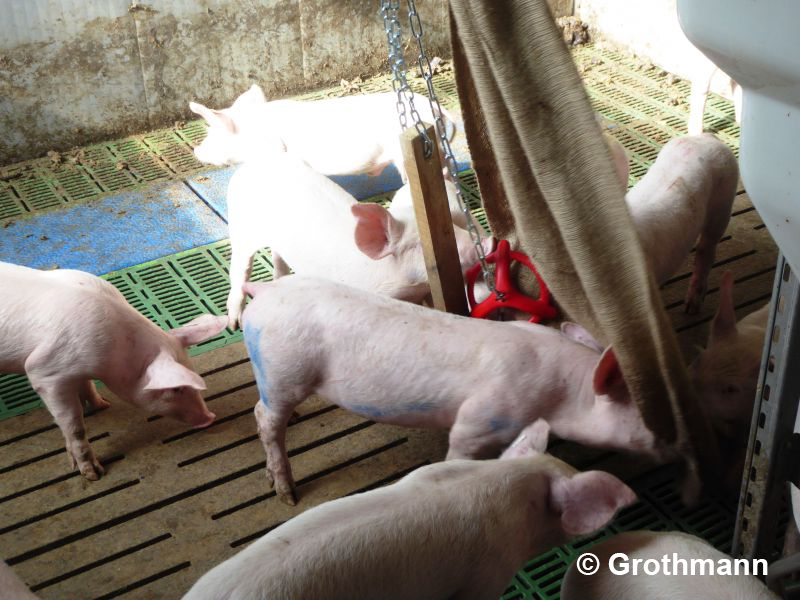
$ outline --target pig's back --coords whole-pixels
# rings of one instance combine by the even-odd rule
[[[449,461],[424,467],[392,486],[332,501],[303,513],[256,541],[249,547],[201,578],[183,600],[260,599],[303,600],[307,599],[376,598],[383,600],[433,599],[438,600],[454,597],[462,584],[471,579],[477,562],[484,572],[496,569],[513,571],[502,552],[523,538],[527,548],[526,525],[518,515],[525,515],[515,503],[520,499],[510,490],[525,487],[510,483],[519,480],[522,462],[505,464],[494,461]]]
[[[537,373],[537,377],[549,378],[548,357],[558,357],[548,342],[563,340],[557,331],[541,326],[524,326],[457,316],[366,292],[329,281],[293,276],[269,284],[246,309],[245,322],[254,317],[271,330],[263,335],[271,342],[266,350],[286,365],[308,364],[305,380],[323,382],[315,390],[343,407],[378,420],[411,426],[450,426],[462,402],[479,394],[501,396],[506,404],[529,397],[525,373]]]
[[[331,175],[370,171],[376,163],[386,159],[384,152],[389,144],[395,145],[400,134],[400,129],[392,93],[375,94],[324,99],[319,101],[301,102],[283,105],[280,109],[287,117],[276,123],[288,153],[300,156],[316,170]]]
[[[6,263],[0,263],[0,336],[3,346],[0,350],[0,371],[22,372],[25,359],[38,346],[57,342],[65,346],[77,338],[96,337],[101,329],[106,326],[112,313],[119,309],[119,302],[125,302],[123,297],[113,286],[88,273],[70,270],[61,270],[46,272]]]
[[[389,256],[378,260],[371,259],[358,249],[355,243],[355,230],[356,220],[351,211],[356,201],[347,191],[297,158],[289,155],[282,155],[265,160],[253,161],[241,166],[231,179],[228,196],[231,236],[236,238],[257,237],[264,244],[254,244],[257,248],[267,244],[277,252],[296,273],[310,277],[321,277],[363,289],[392,295],[392,291],[403,285],[393,257]]]
[[[728,211],[734,195],[723,192],[732,185],[735,189],[738,173],[735,157],[727,146],[711,134],[674,138],[663,147],[652,167],[626,196],[626,201],[644,251],[658,282],[662,283],[683,263],[704,227],[709,211]],[[716,206],[721,203],[729,206]]]

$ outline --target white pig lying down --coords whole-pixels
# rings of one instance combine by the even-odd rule
[[[577,568],[577,561],[570,565],[562,583],[561,600],[777,600],[778,596],[769,591],[765,585],[753,575],[753,563],[748,561],[749,575],[745,574],[744,565],[740,563],[738,575],[734,574],[733,560],[703,540],[685,533],[673,532],[634,531],[623,533],[586,549],[599,558],[600,570],[592,575],[582,575]],[[613,564],[615,571],[630,571],[622,576],[609,571],[609,560],[615,553],[623,553],[628,558],[616,557]],[[695,562],[695,575],[691,574],[692,560],[704,562]],[[659,569],[657,574],[647,574],[645,567],[651,573],[656,569],[655,560]],[[634,561],[643,561],[636,563],[637,574],[633,575]],[[666,555],[667,559],[666,574],[663,560]],[[765,563],[758,568],[763,572],[766,567]],[[724,560],[728,567],[719,567]],[[685,563],[675,561],[675,555]],[[726,568],[730,569],[730,574],[724,574]],[[713,564],[714,574],[709,574]]]
[[[298,159],[284,154],[267,159],[254,160],[241,165],[230,180],[227,197],[232,252],[230,270],[231,287],[227,302],[229,325],[236,328],[245,301],[242,286],[249,276],[254,253],[265,246],[271,246],[275,278],[285,275],[290,268],[298,274],[332,279],[362,289],[419,304],[429,294],[430,290],[416,219],[406,211],[400,211],[401,217],[397,218],[379,204],[359,203],[342,188]],[[462,268],[470,267],[478,258],[467,230],[454,227]],[[492,240],[488,238],[483,241],[487,253],[491,248]]]
[[[379,175],[392,161],[405,181],[397,108],[397,95],[393,92],[325,99],[314,101],[276,100],[267,102],[261,88],[255,84],[238,98],[230,108],[214,110],[194,102],[189,105],[191,110],[205,119],[209,125],[207,137],[194,151],[200,161],[217,165],[241,163],[278,152],[286,152],[301,159],[318,172],[328,175],[360,174]],[[415,97],[415,106],[423,121],[432,124],[435,120],[427,98],[419,95]],[[452,117],[442,108],[442,117],[449,140],[453,138],[455,129]]]
[[[82,404],[99,409],[109,405],[95,390],[93,379],[99,379],[121,398],[149,412],[171,417],[195,427],[206,427],[216,416],[208,410],[198,390],[206,389],[203,380],[193,369],[185,348],[215,335],[225,328],[226,318],[203,315],[182,327],[166,333],[134,309],[113,285],[91,274],[72,270],[42,271],[0,262],[0,373],[25,373],[61,429],[72,464],[88,479],[97,480],[104,472],[86,437]]]
[[[236,600],[417,599],[443,600],[457,598],[497,600],[517,570],[534,556],[576,536],[588,534],[606,525],[618,510],[636,501],[634,493],[613,475],[597,471],[581,473],[547,454],[533,457],[486,461],[461,460],[424,466],[390,486],[328,502],[307,511],[280,526],[200,578],[183,600]]]
[[[244,335],[261,397],[254,410],[260,437],[267,453],[267,475],[283,502],[294,503],[293,482],[285,444],[286,424],[294,408],[314,392],[340,406],[375,421],[413,427],[450,428],[448,458],[493,458],[526,428],[542,418],[558,437],[592,446],[642,452],[662,459],[661,449],[644,423],[635,402],[630,398],[611,348],[601,354],[547,327],[520,322],[499,322],[462,317],[383,297],[326,280],[292,276],[269,283],[248,283],[245,290],[255,298],[244,311]]]
[[[626,201],[644,251],[657,282],[662,283],[675,273],[696,244],[693,270],[686,297],[686,312],[695,313],[699,310],[706,292],[708,275],[713,264],[716,246],[727,228],[738,183],[738,164],[735,156],[727,146],[711,134],[675,138],[664,146],[650,170],[627,194]]]

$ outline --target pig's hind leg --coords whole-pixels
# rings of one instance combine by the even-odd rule
[[[708,278],[715,259],[716,248],[728,225],[738,182],[738,177],[735,165],[732,169],[733,174],[723,180],[715,182],[708,204],[701,234],[696,246],[692,274],[689,284],[685,301],[685,313],[690,314],[696,314],[700,309],[707,291]]]
[[[275,487],[276,493],[280,500],[286,504],[294,506],[297,502],[295,488],[287,452],[285,439],[288,423],[293,413],[292,409],[295,403],[283,403],[273,393],[268,407],[260,398],[255,407],[254,411],[258,433],[266,454],[266,475],[270,485]],[[283,407],[276,410],[274,406]]]
[[[99,394],[92,380],[86,380],[81,383],[79,390],[79,396],[82,404],[85,409],[88,408],[92,410],[102,410],[109,407],[110,403]]]
[[[696,246],[693,269],[685,300],[685,312],[688,314],[697,314],[701,307],[707,291],[707,287],[708,277],[713,264],[717,240],[712,241],[704,235],[702,235]]]
[[[86,435],[82,407],[80,399],[81,389],[87,385],[83,382],[79,383],[61,381],[48,378],[39,378],[35,373],[27,372],[31,383],[44,402],[64,436],[72,468],[77,467],[82,475],[92,481],[97,480],[104,474],[104,470],[90,445]]]

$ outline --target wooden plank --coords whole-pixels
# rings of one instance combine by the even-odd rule
[[[468,314],[464,283],[442,171],[438,146],[435,142],[430,157],[424,157],[424,141],[414,128],[408,128],[401,136],[401,144],[408,177],[433,300],[434,308],[461,315]],[[426,131],[431,140],[437,140],[433,126],[427,126]]]

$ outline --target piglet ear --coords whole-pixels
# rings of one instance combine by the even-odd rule
[[[213,110],[197,102],[189,101],[189,107],[191,111],[209,121],[214,118],[213,114],[214,112]]]
[[[143,389],[147,391],[158,390],[187,386],[199,390],[205,390],[206,386],[201,376],[167,355],[161,352],[147,368],[145,372],[145,383]]]
[[[636,502],[636,495],[632,490],[613,475],[599,471],[589,471],[569,477],[560,476],[552,481],[549,500],[551,510],[560,515],[562,528],[568,536],[587,535],[607,525],[614,517],[618,510]]]
[[[249,89],[238,97],[234,103],[234,106],[249,105],[258,105],[266,103],[266,98],[262,89],[259,85],[254,83]]]
[[[177,338],[185,348],[204,341],[218,334],[226,328],[227,324],[227,316],[216,316],[208,314],[204,314],[194,319],[185,325],[176,329],[171,330],[169,334]]]
[[[525,428],[508,448],[504,451],[500,457],[502,459],[528,457],[537,455],[546,452],[548,444],[550,431],[549,423],[543,419],[539,419]]]
[[[726,271],[722,277],[720,285],[720,298],[717,312],[712,322],[710,337],[709,342],[713,342],[718,341],[736,333],[736,320],[732,294],[733,282],[733,275],[731,271]]]
[[[604,137],[610,152],[613,162],[618,180],[625,191],[628,187],[629,165],[629,161],[625,149],[614,137],[609,134],[604,132]]]
[[[595,395],[607,395],[616,386],[624,385],[624,379],[614,352],[610,346],[603,351],[593,374],[593,386]]]
[[[604,349],[585,328],[576,323],[566,321],[561,323],[560,328],[565,337],[582,344],[600,353],[602,353]]]
[[[366,255],[374,260],[379,260],[391,254],[396,250],[397,244],[403,233],[403,225],[398,221],[385,209],[381,205],[372,203],[359,203],[351,206],[351,211],[356,220],[354,235],[357,247]]]
[[[189,104],[190,110],[204,118],[210,126],[219,125],[223,127],[233,134],[237,133],[237,128],[233,119],[228,115],[219,110],[211,109],[195,102],[190,102]]]

